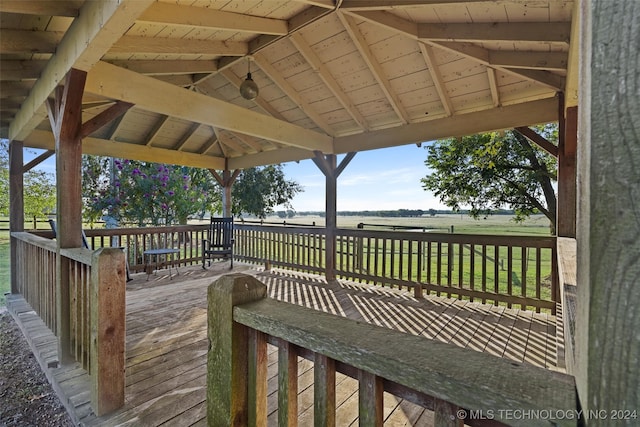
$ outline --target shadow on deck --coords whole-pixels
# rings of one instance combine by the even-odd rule
[[[88,375],[77,365],[52,368],[57,355],[55,338],[21,297],[9,300],[8,305],[29,341],[55,390],[72,410],[72,416],[79,425],[112,426],[118,425],[153,426],[168,425],[177,426],[206,425],[207,287],[213,280],[229,271],[227,263],[217,263],[207,271],[197,266],[180,268],[180,275],[169,278],[168,272],[160,271],[147,279],[146,273],[137,275],[127,284],[126,305],[126,402],[123,408],[109,415],[98,418],[91,411]],[[269,297],[384,327],[449,343],[527,364],[560,371],[557,363],[556,316],[433,296],[418,301],[409,292],[387,287],[375,287],[342,280],[327,283],[323,277],[282,270],[260,271],[245,265],[236,265],[234,271],[254,275],[267,284]],[[385,425],[433,425],[432,412],[385,393]],[[358,381],[338,373],[336,380],[336,426],[357,425],[358,403]],[[313,421],[313,363],[299,357],[299,425],[311,425]],[[268,393],[269,425],[277,425],[277,349],[270,346]]]

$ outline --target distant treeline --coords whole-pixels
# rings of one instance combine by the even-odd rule
[[[338,211],[337,216],[356,216],[379,217],[411,217],[434,216],[440,214],[445,214],[449,215],[454,214],[460,214],[465,215],[470,212],[467,210],[458,210],[460,211],[430,209],[426,210],[416,209],[399,209],[395,210],[376,210],[354,211]],[[325,217],[325,211],[306,211],[304,212],[295,212],[295,215],[300,216],[316,216]],[[513,210],[500,209],[491,213],[494,215],[515,215]]]

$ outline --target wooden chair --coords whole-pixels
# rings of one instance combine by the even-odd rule
[[[233,217],[216,218],[212,217],[209,225],[207,238],[202,241],[202,255],[203,269],[206,269],[205,263],[208,258],[210,267],[212,258],[222,258],[230,260],[230,269],[233,269],[233,246],[234,242],[233,233]]]

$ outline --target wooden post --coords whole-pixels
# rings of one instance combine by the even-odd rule
[[[298,357],[296,347],[288,342],[284,341],[278,347],[278,425],[293,427],[297,426],[298,416]]]
[[[232,209],[232,188],[233,184],[239,175],[242,169],[237,169],[232,172],[229,169],[225,168],[221,177],[215,169],[208,169],[222,188],[222,193],[223,217],[229,217],[233,216]]]
[[[366,427],[381,427],[383,424],[383,394],[384,390],[383,386],[382,379],[374,374],[364,371],[360,371],[359,382],[359,425]]]
[[[466,415],[466,411],[462,411],[455,405],[446,401],[436,398],[434,401],[434,427],[464,427],[464,417],[461,417],[462,413]]]
[[[12,141],[9,146],[9,167],[10,181],[9,185],[10,201],[10,232],[20,232],[24,231],[24,219],[23,164],[23,145],[22,141]],[[11,294],[18,294],[19,292],[17,273],[17,242],[12,236],[10,239],[10,270]]]
[[[222,426],[231,426],[248,425],[248,377],[247,373],[248,359],[248,328],[233,322],[233,306],[261,299],[266,296],[266,286],[254,277],[239,273],[223,275],[208,287],[208,329],[209,349],[207,363],[207,425]]]
[[[562,237],[576,237],[577,195],[577,145],[578,107],[571,107],[566,109],[566,113],[562,107],[561,114],[566,114],[563,120],[562,116],[559,121],[563,123],[559,131],[563,133],[559,138],[558,163],[558,200],[556,217],[557,219],[557,236]]]
[[[335,427],[336,395],[336,379],[335,360],[316,352],[314,364],[314,426]]]
[[[124,406],[125,388],[125,300],[126,272],[124,252],[118,248],[100,248],[92,254],[91,281],[91,405],[96,415],[100,416]]]
[[[353,152],[348,153],[338,167],[336,155],[330,154],[325,156],[320,151],[315,151],[313,161],[324,174],[326,179],[325,238],[326,242],[325,247],[325,275],[327,280],[335,280],[336,254],[337,202],[337,179],[342,172],[357,153]]]
[[[331,173],[325,174],[326,187],[325,222],[326,233],[325,260],[325,274],[327,280],[335,280],[336,254],[336,239],[337,217],[337,178],[334,172],[336,167],[336,155],[327,155],[326,159],[330,169]]]
[[[50,121],[55,138],[56,157],[57,201],[57,234],[56,238],[58,249],[56,282],[57,296],[57,318],[59,346],[58,357],[63,364],[72,362],[70,327],[69,265],[67,260],[60,256],[59,249],[66,248],[82,248],[82,210],[81,187],[81,157],[82,153],[81,124],[82,113],[81,104],[87,72],[71,69],[67,74],[64,87],[58,87],[55,100],[49,100],[47,104]]]
[[[577,248],[577,263],[576,364],[574,372],[581,408],[586,411],[599,411],[586,422],[588,426],[612,425],[617,422],[628,425],[636,425],[640,403],[640,336],[637,331],[640,308],[639,264],[640,256],[640,135],[638,124],[640,108],[637,49],[633,48],[640,37],[640,26],[637,19],[640,14],[640,4],[635,0],[620,0],[615,2],[601,1],[582,2],[579,15],[583,20],[581,39],[581,80],[578,161],[580,173]],[[611,421],[612,416],[625,418],[618,421]]]

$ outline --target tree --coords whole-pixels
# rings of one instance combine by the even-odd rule
[[[443,203],[458,212],[462,206],[470,206],[469,213],[474,219],[507,206],[514,210],[516,221],[522,221],[531,214],[542,213],[549,219],[552,233],[555,233],[556,211],[556,197],[552,182],[557,180],[557,163],[555,158],[531,143],[517,131],[507,131],[503,133],[495,132],[438,141],[428,147],[428,156],[425,164],[434,172],[421,180],[424,189],[435,193]],[[536,127],[537,132],[552,142],[557,142],[558,125],[552,125]]]
[[[249,214],[255,215],[260,218],[265,218],[267,214],[272,213],[275,206],[282,205],[291,209],[290,201],[296,194],[302,191],[302,187],[297,182],[286,179],[281,165],[270,165],[262,167],[256,167],[243,170],[238,177],[235,182],[232,189],[232,211],[234,215]]]
[[[24,173],[23,180],[24,208],[25,216],[29,217],[40,216],[54,211],[56,206],[56,191],[54,175],[40,170],[32,169]],[[0,140],[0,214],[4,215],[8,215],[9,211],[9,183],[10,175],[9,171],[8,140]]]
[[[89,156],[83,156],[83,196],[85,200],[85,216],[89,221],[94,221],[106,215],[118,221],[132,222],[140,226],[147,224],[164,225],[179,223],[185,224],[189,215],[197,215],[201,217],[208,211],[220,209],[220,189],[206,170],[146,162],[114,159],[112,166],[109,158]]]
[[[120,221],[134,222],[140,226],[147,224],[162,225],[179,223],[184,224],[189,216],[197,216],[201,218],[208,212],[221,212],[221,189],[208,170],[145,162],[115,159],[111,168],[109,158],[89,156],[83,156],[83,195],[85,202],[85,218],[90,221],[95,221],[106,215]],[[242,213],[252,214],[264,218],[276,206],[282,204],[286,206],[294,195],[302,188],[296,183],[285,179],[281,166],[267,166],[262,168],[252,168],[242,171],[233,187],[233,213],[238,215]],[[109,171],[113,169],[113,178]]]

